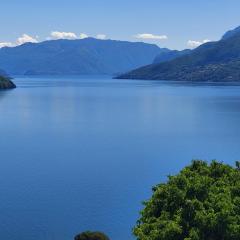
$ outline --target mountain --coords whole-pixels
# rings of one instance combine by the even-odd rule
[[[240,33],[240,26],[232,30],[228,31],[223,35],[222,39],[225,40],[239,33]]]
[[[163,51],[159,54],[157,56],[154,60],[153,64],[161,63],[163,62],[170,61],[181,56],[182,56],[186,55],[192,52],[191,51],[190,49],[186,49],[181,51],[176,50],[172,50],[166,49],[167,50]]]
[[[184,56],[180,57],[168,62],[164,62],[159,64],[154,64],[150,65],[137,69],[125,74],[118,77],[119,78],[142,79],[174,80],[179,81],[240,81],[240,70],[239,66],[240,58],[240,32],[236,32],[230,37],[226,37],[226,36],[219,41],[215,42],[210,42],[202,45],[194,50],[190,53]]]
[[[109,40],[100,40],[92,38],[85,38],[87,39],[75,40],[56,40],[46,41],[39,43],[28,43],[15,47],[7,47],[0,49],[0,65],[8,74],[13,75],[64,74],[113,74],[125,72],[144,65],[152,63],[154,59],[162,50],[156,45],[137,42],[132,42]]]

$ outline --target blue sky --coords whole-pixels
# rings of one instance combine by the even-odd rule
[[[175,49],[180,49],[187,48],[189,44],[193,46],[205,40],[218,40],[224,32],[240,25],[240,13],[239,15],[240,4],[240,0],[120,0],[33,0],[1,0],[0,5],[1,12],[0,19],[0,42],[16,44],[17,39],[24,34],[31,36],[34,41],[42,41],[48,38],[54,38],[50,32],[61,32],[74,33],[78,38],[82,32],[88,36],[94,36],[101,34],[102,39],[106,34],[106,38],[133,41],[143,41],[151,43],[155,43],[162,47],[167,47]],[[18,42],[18,44],[30,39],[24,35]],[[140,35],[142,34],[153,34],[151,35]]]

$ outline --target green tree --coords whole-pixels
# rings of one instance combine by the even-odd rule
[[[76,236],[75,236],[74,240],[109,240],[109,239],[104,233],[100,232],[95,232],[88,231],[84,232]]]
[[[0,89],[8,89],[15,88],[16,86],[12,81],[10,77],[8,77],[0,75]]]
[[[160,184],[153,188],[153,195],[151,199],[144,203],[145,206],[137,223],[133,231],[138,240],[240,240],[240,175],[239,166],[235,168],[213,160],[209,165],[206,161],[194,160],[191,165],[183,169],[180,173],[175,176],[169,176],[167,183]]]

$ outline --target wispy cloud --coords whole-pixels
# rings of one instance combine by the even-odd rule
[[[77,39],[77,35],[75,33],[71,32],[66,32],[52,31],[51,34],[51,38],[53,39],[57,39],[55,40],[60,39]]]
[[[23,34],[22,36],[17,39],[16,43],[17,45],[21,45],[28,42],[37,43],[38,41],[37,39],[27,34]]]
[[[88,37],[88,35],[84,33],[81,33],[79,37],[81,39],[89,38]]]
[[[10,47],[14,46],[14,44],[10,42],[0,42],[0,48],[6,47]]]
[[[98,34],[96,37],[96,38],[102,40],[104,40],[108,37],[104,34]]]
[[[212,41],[208,39],[206,39],[202,41],[189,40],[187,43],[188,47],[193,48],[195,48],[203,44]]]
[[[13,47],[21,45],[28,42],[36,43],[38,42],[37,38],[39,37],[33,37],[27,34],[24,34],[18,38],[17,39],[15,43],[13,42],[0,42],[0,48],[7,47]]]
[[[166,40],[169,38],[165,35],[156,35],[148,33],[141,33],[143,34],[139,34],[135,35],[135,38],[140,39],[155,40]]]
[[[88,35],[84,33],[82,33],[78,36],[76,33],[72,32],[64,32],[56,31],[52,31],[51,34],[51,36],[46,39],[49,40],[55,39],[53,40],[66,39],[70,40],[81,39],[88,38]]]

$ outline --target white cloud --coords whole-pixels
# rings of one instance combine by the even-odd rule
[[[7,47],[12,47],[15,45],[13,43],[9,42],[0,42],[0,48]]]
[[[84,33],[81,33],[79,37],[81,39],[89,38],[88,37],[88,35]]]
[[[39,37],[37,35],[35,38],[27,34],[23,34],[21,37],[17,38],[16,42],[15,43],[9,42],[0,42],[0,48],[7,47],[13,47],[24,44],[24,43],[33,42],[31,43],[36,43],[38,42],[37,38]]]
[[[52,32],[51,33],[51,37],[49,38],[47,38],[47,40],[56,39],[54,40],[63,39],[70,39],[68,40],[81,39],[88,38],[88,35],[84,33],[81,33],[79,36],[79,38],[75,33],[71,32],[64,32],[54,31]]]
[[[21,45],[28,42],[37,43],[38,41],[37,39],[29,35],[25,34],[22,35],[22,36],[18,38],[16,42],[18,44],[16,45]]]
[[[77,39],[77,37],[75,33],[71,32],[66,32],[52,31],[51,34],[51,38],[53,39],[57,39],[55,40],[60,39],[68,39],[72,40],[73,39]]]
[[[96,37],[96,38],[102,40],[104,40],[108,37],[104,34],[98,34]]]
[[[144,39],[159,40],[166,40],[169,38],[165,35],[157,35],[146,33],[142,33],[144,34],[138,34],[134,37],[140,39]]]
[[[188,41],[187,44],[190,48],[195,48],[205,43],[210,42],[210,40],[206,39],[202,41],[198,41],[190,40]]]

